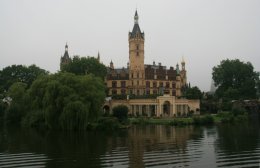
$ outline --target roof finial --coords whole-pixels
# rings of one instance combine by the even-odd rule
[[[182,63],[181,61],[182,65],[184,63],[185,65],[184,54],[182,57]]]
[[[136,9],[134,18],[135,22],[135,24],[138,24],[138,19],[139,19],[137,11],[137,9]]]
[[[65,49],[67,52],[68,49],[68,45],[66,41]]]

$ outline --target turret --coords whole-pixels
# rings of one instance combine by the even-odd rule
[[[68,50],[68,44],[66,43],[65,47],[65,51],[63,56],[61,57],[60,62],[60,71],[62,67],[62,66],[71,62],[71,58],[69,57]]]
[[[183,70],[185,70],[185,62],[183,56],[182,58],[182,63],[181,61],[182,69]]]
[[[112,60],[111,60],[110,64],[110,68],[113,69],[114,69],[114,66]]]

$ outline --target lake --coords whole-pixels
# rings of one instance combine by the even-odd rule
[[[94,167],[113,167],[120,168],[129,167],[133,168],[152,167],[196,167],[200,168],[223,167],[260,167],[260,152],[259,123],[253,124],[243,124],[231,125],[225,124],[207,127],[200,127],[190,126],[180,127],[152,125],[142,126],[133,126],[127,130],[116,131],[112,132],[66,132],[44,131],[38,131],[31,129],[0,129],[0,168],[13,167],[39,167],[62,168],[85,167],[89,168]]]

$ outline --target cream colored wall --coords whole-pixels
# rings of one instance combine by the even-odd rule
[[[165,102],[165,101],[169,101],[171,106],[171,112],[170,116],[172,117],[176,112],[175,110],[177,105],[188,105],[190,109],[196,112],[197,109],[200,109],[200,101],[198,100],[179,99],[173,96],[161,96],[156,99],[139,99],[121,100],[111,100],[109,103],[107,102],[104,104],[109,105],[111,110],[113,109],[113,107],[120,105],[126,105],[129,109],[129,114],[130,112],[130,106],[133,105],[156,105],[156,116],[160,116],[162,113],[162,107]],[[200,112],[196,113],[199,114],[199,113]]]

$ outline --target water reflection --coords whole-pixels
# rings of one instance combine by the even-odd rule
[[[260,166],[259,162],[260,158],[259,137],[259,127],[258,123],[253,123],[251,124],[247,124],[225,125],[220,125],[218,128],[218,135],[219,137],[216,142],[216,151],[218,166],[221,167],[235,167],[239,166],[250,167],[258,167]]]
[[[229,167],[241,165],[255,167],[257,167],[260,154],[259,143],[259,125],[243,125],[224,125],[208,127],[195,127],[191,126],[185,127],[157,126],[134,126],[127,130],[112,132],[66,132],[44,131],[38,131],[30,129],[0,129],[0,167],[13,167],[19,165],[19,167],[28,167],[28,165],[39,167],[109,167],[130,167],[134,168],[138,167]]]

